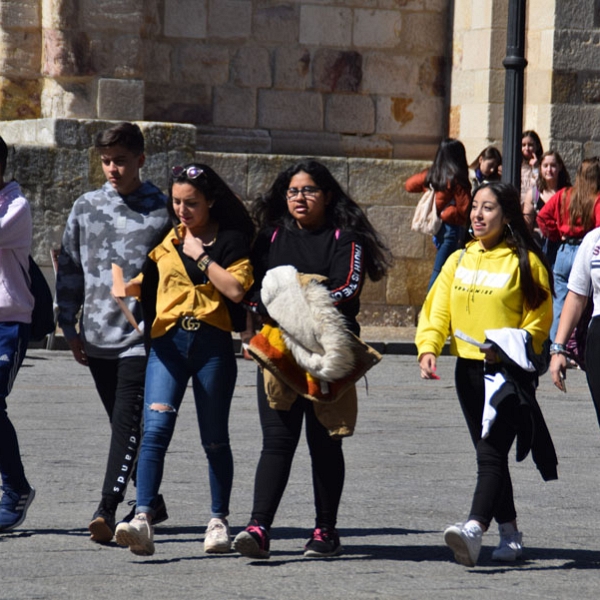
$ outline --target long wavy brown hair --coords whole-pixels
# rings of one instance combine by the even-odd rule
[[[579,225],[587,232],[593,228],[593,211],[597,196],[600,190],[600,158],[594,157],[584,159],[578,168],[576,176],[575,183],[571,189],[571,197],[568,212],[568,218],[569,222],[572,226]],[[561,199],[563,202],[564,211],[566,207],[566,189],[562,195]]]

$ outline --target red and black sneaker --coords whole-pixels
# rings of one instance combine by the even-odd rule
[[[341,546],[339,536],[335,528],[321,527],[317,527],[314,531],[310,539],[305,546],[304,556],[317,558],[322,557],[330,557],[338,555],[343,552],[343,547]]]
[[[252,558],[257,558],[266,559],[270,557],[270,543],[269,534],[265,527],[261,526],[256,520],[253,520],[246,529],[238,534],[235,538],[233,544],[235,550],[244,556]]]

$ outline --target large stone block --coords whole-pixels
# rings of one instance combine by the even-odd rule
[[[196,152],[196,161],[210,166],[244,202],[254,199],[247,196],[248,180],[248,170],[249,156],[244,154],[236,154],[212,153]]]
[[[227,82],[229,78],[229,62],[230,58],[228,48],[210,45],[206,46],[195,43],[185,43],[174,47],[172,69],[174,82],[191,84],[196,83],[211,85],[221,85]]]
[[[143,0],[81,0],[81,8],[79,12],[79,17],[81,21],[80,26],[85,31],[100,31],[128,33],[139,30],[143,22]]]
[[[367,134],[373,133],[375,128],[375,108],[373,100],[370,96],[362,96],[346,94],[332,94],[326,99],[325,114],[325,128],[327,131],[344,133]]]
[[[144,119],[144,81],[109,79],[101,79],[98,83],[98,93],[97,110],[99,119],[132,121]]]
[[[364,93],[394,95],[398,96],[414,94],[419,78],[419,61],[415,61],[412,57],[399,54],[391,54],[380,52],[366,52],[363,56],[363,74],[361,90]]]
[[[431,239],[417,232],[411,231],[411,225],[414,212],[414,208],[402,206],[372,206],[367,209],[367,214],[372,224],[382,236],[391,250],[394,257],[406,257],[423,259],[426,255],[425,242],[431,243]]]
[[[57,78],[88,77],[94,74],[90,52],[90,40],[87,34],[82,31],[46,29],[43,36],[44,47],[42,72],[46,77]]]
[[[253,38],[260,43],[266,42],[275,43],[279,42],[286,46],[297,40],[299,36],[299,5],[281,4],[272,5],[268,2],[262,2],[254,9],[253,20]]]
[[[66,118],[88,118],[96,112],[95,99],[95,94],[93,94],[90,83],[69,82],[69,81],[62,82],[49,78],[45,78],[41,98],[41,117]]]
[[[41,32],[29,32],[21,30],[0,30],[0,74],[5,77],[9,77],[16,80],[33,79],[39,78],[40,74],[40,66],[42,58],[41,45]]]
[[[337,92],[356,92],[361,90],[363,78],[363,56],[358,52],[354,51],[326,49],[320,49],[315,52],[313,62],[313,86],[317,91]]]
[[[257,111],[256,90],[247,88],[241,88],[231,85],[221,86],[214,89],[213,112],[213,123],[217,126],[241,128],[251,128],[256,125]]]
[[[231,77],[234,85],[242,87],[263,88],[271,87],[272,82],[271,69],[271,59],[269,50],[263,47],[249,46],[242,46],[236,53],[232,61],[231,67],[232,73]]]
[[[142,50],[143,71],[145,75],[144,80],[148,83],[159,83],[169,85],[171,81],[172,72],[171,65],[172,45],[152,40],[145,40]]]
[[[96,34],[94,38],[90,40],[91,68],[93,72],[101,77],[112,78],[122,78],[141,79],[143,74],[142,69],[143,65],[142,40],[136,35],[127,34],[114,36],[110,35],[105,36]]]
[[[272,141],[271,137],[267,131],[258,129],[246,129],[226,128],[198,125],[197,149],[201,151],[211,152],[254,153],[262,153],[267,154],[272,152]]]
[[[377,100],[377,114],[376,131],[383,134],[422,135],[441,137],[444,135],[445,121],[445,99],[437,97],[418,98],[404,97],[393,97],[379,96]]]
[[[399,35],[400,43],[399,48],[405,53],[419,56],[424,55],[444,55],[447,50],[451,28],[447,26],[447,17],[448,7],[444,6],[444,10],[434,12],[422,10],[406,11],[402,19]]]
[[[41,25],[41,19],[40,4],[39,0],[3,0],[0,3],[0,24],[3,29],[34,30],[38,30]]]
[[[271,90],[260,90],[258,98],[258,119],[259,127],[270,129],[309,131],[321,131],[323,127],[323,103],[321,95],[313,92],[295,92]]]
[[[280,130],[273,130],[270,132],[272,143],[271,153],[278,154],[305,156],[339,156],[345,154],[342,141],[342,136],[338,134],[323,132],[286,131]]]
[[[366,48],[364,47],[377,48],[393,48],[399,44],[400,33],[402,29],[402,13],[397,10],[362,10],[358,9],[354,11],[353,34],[353,43],[355,47]]]
[[[309,44],[338,47],[350,47],[352,43],[352,10],[341,6],[318,6],[304,3],[300,8],[300,29],[299,40],[301,44]]]
[[[212,122],[213,115],[212,102],[212,90],[210,86],[180,82],[166,86],[161,83],[146,83],[145,88],[145,109],[144,118],[151,121],[155,121],[183,123],[206,124]]]
[[[349,185],[348,189],[349,195],[363,206],[396,206],[407,205],[411,207],[416,206],[419,196],[414,194],[408,194],[404,188],[404,183],[410,176],[430,165],[419,161],[380,160],[356,158],[348,159],[349,177]]]
[[[252,28],[252,3],[247,0],[209,0],[208,34],[210,38],[231,39],[246,39],[250,37]]]
[[[164,23],[164,32],[165,36],[175,38],[181,38],[204,39],[207,37],[207,7],[206,0],[165,0]]]
[[[392,305],[407,305],[419,307],[421,306],[426,296],[428,283],[430,278],[433,266],[433,259],[419,259],[402,257],[395,260],[392,268],[387,278],[386,301]],[[416,325],[416,321],[412,325]]]
[[[393,158],[393,147],[388,135],[351,135],[347,134],[340,136],[340,150],[337,154],[350,157],[362,157],[374,159],[388,159]]]
[[[585,30],[570,29],[566,30],[556,29],[554,36],[554,69],[569,71],[588,70],[592,71],[597,69],[600,61],[600,43],[598,43],[598,36],[591,30],[586,28]]]
[[[274,71],[274,87],[278,89],[304,90],[310,84],[311,64],[311,53],[307,48],[295,46],[289,47],[277,47],[274,53],[275,64]]]
[[[41,98],[42,80],[24,80],[20,79],[14,80],[8,77],[0,77],[0,120],[25,119],[34,119],[39,117],[41,113]]]

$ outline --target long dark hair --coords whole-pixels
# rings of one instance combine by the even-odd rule
[[[497,200],[508,223],[505,229],[504,242],[518,255],[521,278],[521,286],[524,294],[526,306],[530,309],[536,309],[547,299],[549,294],[554,294],[554,288],[552,270],[545,255],[534,239],[523,215],[520,200],[520,194],[514,185],[503,182],[491,182],[481,186],[475,193],[474,198],[484,189],[488,189]],[[546,268],[550,289],[546,288],[534,280],[529,259],[529,252],[535,254]]]
[[[466,157],[466,153],[464,145],[459,140],[452,138],[445,138],[440,144],[437,150],[433,163],[428,172],[425,181],[426,186],[431,186],[437,191],[444,191],[449,187],[453,187],[458,184],[466,190],[471,190],[471,185],[469,181],[468,165]]]
[[[174,183],[189,183],[203,194],[208,202],[212,202],[210,213],[211,218],[219,224],[219,228],[241,231],[251,241],[254,234],[254,226],[251,216],[242,202],[214,170],[207,165],[198,163],[191,163],[180,167],[174,167],[176,175],[172,169],[169,180],[169,199],[167,208],[174,226],[178,223],[173,207],[172,189]],[[189,168],[196,169],[199,175],[195,177],[188,177]]]
[[[389,249],[375,230],[358,204],[345,193],[338,182],[324,165],[313,159],[305,159],[279,173],[271,187],[264,195],[258,197],[253,204],[253,213],[259,229],[271,226],[285,227],[289,229],[298,227],[288,209],[286,193],[293,176],[300,172],[304,172],[310,176],[325,195],[329,195],[330,200],[326,208],[326,222],[334,228],[354,232],[359,236],[365,248],[365,263],[368,276],[373,281],[378,281],[386,274],[392,260]]]
[[[523,131],[521,139],[522,140],[527,137],[531,138],[534,143],[534,154],[540,162],[543,154],[543,148],[541,140],[538,134],[533,130],[527,130]]]

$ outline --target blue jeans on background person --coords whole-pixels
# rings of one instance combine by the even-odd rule
[[[458,248],[464,231],[463,227],[456,225],[452,225],[442,222],[440,229],[434,236],[433,241],[437,248],[437,252],[434,263],[432,272],[428,286],[427,291],[432,287],[444,264],[449,256]]]
[[[0,322],[0,468],[3,489],[18,493],[26,492],[30,487],[25,475],[20,453],[17,435],[13,425],[8,416],[6,398],[10,393],[15,379],[26,353],[29,338],[30,324],[15,322]]]
[[[165,335],[152,340],[146,373],[144,408],[144,429],[137,469],[137,512],[153,513],[152,508],[156,501],[163,473],[165,455],[173,434],[178,412],[190,378],[192,383],[201,441],[209,463],[209,480],[212,500],[211,517],[225,518],[229,512],[229,503],[233,478],[233,459],[229,441],[228,420],[237,374],[237,365],[230,333],[203,323],[198,331],[186,331],[177,326],[169,330]]]
[[[564,303],[568,290],[567,286],[569,277],[579,246],[574,244],[562,243],[558,249],[553,269],[555,296],[553,303],[553,320],[550,332],[550,340],[554,341]]]

